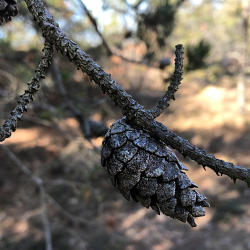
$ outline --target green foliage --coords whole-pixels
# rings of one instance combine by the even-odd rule
[[[200,40],[197,44],[193,45],[188,45],[187,48],[186,54],[188,61],[188,65],[187,63],[186,70],[189,71],[204,68],[206,65],[206,60],[209,54],[211,49],[211,45],[206,41],[204,40]]]
[[[10,41],[4,40],[5,39],[0,39],[0,45],[1,51],[3,51],[10,48]]]
[[[206,73],[204,78],[206,81],[206,82],[211,84],[218,83],[218,81],[223,75],[223,71],[222,67],[218,64],[213,64],[215,65],[209,66],[208,70],[206,70]]]
[[[43,111],[39,114],[41,119],[49,121],[53,121],[53,114],[48,110],[44,110],[46,111]]]
[[[157,40],[158,44],[160,47],[164,45],[164,37],[170,35],[173,29],[174,17],[175,11],[173,7],[169,2],[170,1],[166,1],[164,5],[159,5],[158,7],[147,13],[144,13],[140,15],[140,19],[138,27],[138,35],[143,41],[145,37],[145,34],[148,30],[158,33]]]
[[[166,42],[166,38],[170,36],[173,31],[175,22],[175,18],[177,10],[181,2],[184,2],[184,0],[173,3],[169,0],[165,0],[163,1],[149,1],[149,5],[146,11],[140,14],[139,13],[138,22],[137,35],[140,39],[144,41],[146,45],[149,50],[151,49],[162,48],[164,47]]]

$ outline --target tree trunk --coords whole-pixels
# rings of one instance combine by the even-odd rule
[[[242,61],[242,65],[237,86],[237,92],[238,90],[237,96],[239,109],[241,114],[244,114],[246,109],[245,104],[245,92],[247,80],[248,52],[248,32],[249,20],[248,22],[249,14],[249,0],[242,0],[242,26],[243,40],[242,55],[243,53]]]

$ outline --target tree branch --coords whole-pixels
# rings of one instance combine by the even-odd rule
[[[51,68],[51,75],[58,90],[64,101],[64,103],[66,107],[78,121],[82,132],[84,136],[88,139],[105,135],[108,129],[105,124],[96,121],[90,120],[86,117],[85,116],[81,110],[75,106],[68,96],[67,92],[63,83],[63,82],[59,68],[55,60],[53,58]]]
[[[46,245],[46,250],[53,250],[52,244],[52,240],[51,231],[50,225],[47,213],[46,202],[46,194],[44,189],[43,186],[40,186],[40,197],[41,209],[41,213],[43,224],[45,237]]]
[[[83,51],[78,45],[68,38],[65,35],[54,21],[41,0],[25,0],[30,11],[41,30],[45,38],[49,41],[54,42],[55,46],[75,64],[79,68],[84,72],[101,88],[103,92],[108,94],[113,101],[119,106],[130,121],[142,128],[146,129],[154,136],[177,150],[184,155],[189,157],[198,163],[204,166],[207,166],[219,173],[224,174],[234,179],[238,178],[250,185],[250,169],[246,169],[218,159],[202,150],[194,146],[184,139],[177,135],[161,124],[155,121],[153,116],[150,112],[145,110],[142,105],[138,103],[108,74]]]
[[[147,62],[135,60],[130,58],[128,58],[112,50],[108,43],[102,34],[98,27],[97,21],[93,16],[86,6],[82,1],[83,0],[78,0],[79,3],[83,9],[85,13],[86,13],[96,32],[98,34],[102,41],[103,45],[105,48],[107,52],[108,56],[116,56],[120,58],[124,61],[130,63],[142,65],[144,65],[151,68],[160,68],[158,67],[147,63]]]
[[[43,217],[48,216],[46,207],[44,203],[47,197],[50,201],[52,201],[56,208],[63,214],[65,218],[72,222],[76,224],[79,224],[85,226],[89,226],[93,225],[93,223],[89,221],[71,214],[71,213],[64,209],[50,194],[46,192],[44,185],[44,180],[39,177],[34,175],[30,169],[22,163],[20,159],[6,146],[4,144],[0,144],[0,149],[2,149],[5,153],[20,170],[31,179],[32,182],[39,188],[40,194],[40,201],[42,206],[41,213],[42,219],[44,224],[44,228],[48,231],[45,234],[46,244],[52,246],[52,243],[48,242],[51,241],[51,236],[48,236],[51,230],[47,228],[49,227],[49,222],[48,218]],[[48,250],[49,248],[45,249]]]
[[[234,182],[239,179],[247,183],[250,188],[250,169],[244,168],[240,166],[236,166],[232,163],[228,162],[218,159],[213,155],[208,153],[204,150],[201,149],[196,146],[192,145],[189,141],[177,135],[162,124],[156,121],[149,121],[142,117],[143,113],[137,116],[137,119],[133,120],[135,124],[142,128],[147,129],[151,135],[161,140],[173,148],[179,151],[184,157],[188,157],[204,167],[208,167],[215,171],[216,174],[226,175],[231,178]]]
[[[177,2],[175,4],[175,8],[176,10],[179,6],[180,8],[180,5],[184,2],[186,1],[184,0],[177,0]]]
[[[18,101],[18,105],[12,110],[9,117],[5,122],[0,128],[0,141],[4,141],[7,138],[11,136],[11,133],[15,131],[17,126],[17,121],[21,119],[24,112],[27,111],[27,106],[33,99],[34,94],[39,90],[40,84],[40,80],[45,78],[45,74],[47,73],[49,65],[50,65],[52,59],[53,49],[53,48],[47,41],[42,51],[42,54],[41,59],[35,71],[34,77],[32,79],[28,84],[28,88],[25,91],[23,95],[21,95]]]
[[[143,108],[142,105],[138,104],[116,81],[112,79],[110,74],[106,73],[97,63],[74,42],[65,35],[59,27],[59,26],[53,19],[53,18],[45,7],[42,1],[38,0],[25,0],[26,3],[30,12],[33,16],[35,21],[38,25],[42,32],[42,33],[46,40],[54,44],[57,50],[59,50],[62,54],[67,56],[69,60],[73,62],[77,68],[82,70],[85,73],[101,88],[104,93],[108,94],[111,99],[122,109],[124,114],[128,111],[135,112],[138,110]],[[153,117],[149,114],[152,120]]]
[[[79,3],[88,17],[90,21],[94,27],[96,32],[99,36],[100,37],[105,48],[106,49],[109,56],[113,54],[112,50],[111,49],[103,36],[98,27],[97,22],[96,20],[86,6],[82,1],[83,0],[78,0]]]
[[[171,77],[170,84],[165,94],[160,100],[158,104],[155,108],[150,111],[154,117],[155,118],[159,116],[164,110],[166,108],[169,106],[169,102],[171,99],[175,100],[174,94],[178,89],[178,88],[181,83],[183,71],[182,72],[183,66],[183,56],[184,50],[183,45],[179,44],[180,45],[176,45],[176,49],[175,54],[176,55],[175,62],[175,68],[173,76]]]
[[[136,3],[133,5],[132,6],[130,5],[132,7],[135,9],[138,10],[139,7],[145,0],[140,0]],[[126,1],[127,2],[127,1]],[[127,4],[128,4],[128,3]]]

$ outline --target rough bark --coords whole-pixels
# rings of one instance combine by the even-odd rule
[[[224,174],[228,176],[234,180],[239,179],[250,185],[250,170],[219,159],[212,155],[207,153],[203,150],[191,144],[186,140],[172,132],[165,126],[155,120],[151,112],[144,109],[144,107],[134,100],[132,96],[127,93],[116,81],[112,79],[111,75],[107,73],[87,54],[74,42],[65,35],[51,16],[41,0],[25,0],[29,10],[40,29],[46,41],[53,43],[56,49],[60,51],[64,55],[86,74],[102,89],[103,93],[105,93],[119,106],[129,122],[133,125],[148,131],[155,138],[164,142],[173,148],[178,150],[182,155],[186,156],[195,161],[202,166],[206,166],[212,169],[217,173]]]

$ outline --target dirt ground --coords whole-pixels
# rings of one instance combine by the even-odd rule
[[[212,208],[206,209],[207,215],[197,220],[198,227],[194,229],[178,221],[169,218],[163,215],[158,216],[153,211],[148,210],[133,202],[127,202],[112,186],[110,181],[100,165],[100,154],[93,149],[92,144],[82,138],[77,122],[72,117],[61,121],[56,125],[43,125],[36,121],[25,120],[21,123],[19,128],[4,144],[15,153],[22,163],[31,170],[35,176],[39,176],[44,180],[47,196],[46,203],[50,225],[52,233],[53,250],[83,249],[94,250],[178,250],[182,249],[189,250],[250,250],[250,190],[244,183],[237,181],[235,185],[228,177],[218,177],[212,170],[205,170],[193,162],[184,159],[178,154],[181,160],[189,167],[188,176],[199,186],[199,190],[207,196]],[[175,132],[220,158],[248,167],[250,166],[250,100],[246,100],[248,104],[244,115],[239,114],[236,101],[236,91],[234,87],[210,85],[201,88],[198,81],[184,81],[169,111],[162,115],[159,120]],[[0,150],[1,167],[0,172],[0,250],[44,250],[44,232],[41,217],[41,205],[39,199],[39,190],[4,151]],[[138,77],[137,82],[130,90],[140,102],[147,106],[152,105],[157,99],[163,86],[150,83],[158,74],[152,73],[150,79]],[[102,139],[98,138],[92,142],[99,148]],[[117,68],[117,74],[122,80],[123,76]],[[95,118],[99,116],[98,112],[91,115]],[[112,123],[114,119],[109,119],[108,124]],[[156,96],[148,95],[154,91]],[[146,85],[141,85],[142,80]],[[246,96],[250,96],[249,90]]]

